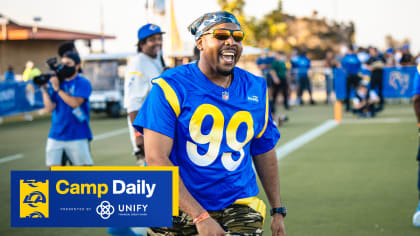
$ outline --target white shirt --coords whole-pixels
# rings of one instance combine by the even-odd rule
[[[160,75],[163,71],[162,63],[160,57],[160,53],[156,58],[152,58],[144,53],[140,53],[135,56],[129,59],[125,74],[124,91],[124,107],[126,108],[128,113],[133,111],[137,111],[139,110],[152,87],[151,80],[156,77]]]
[[[369,99],[375,100],[379,99],[379,98],[375,91],[371,90],[369,92]],[[357,94],[363,99],[365,99],[367,96],[367,94],[362,93],[358,91],[357,90]],[[361,101],[356,97],[354,97],[353,100],[353,104],[358,105]]]

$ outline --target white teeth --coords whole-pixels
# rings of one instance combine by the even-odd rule
[[[223,53],[224,56],[234,56],[234,53],[228,52]]]

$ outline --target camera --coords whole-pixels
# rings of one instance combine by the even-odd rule
[[[62,70],[63,66],[60,62],[60,64],[57,64],[57,59],[58,58],[54,57],[46,60],[46,63],[51,71],[53,71],[54,72],[39,75],[39,76],[34,77],[33,81],[36,85],[41,86],[47,83],[51,77],[55,76],[55,74],[58,78],[61,84],[64,80],[65,79],[60,72]]]

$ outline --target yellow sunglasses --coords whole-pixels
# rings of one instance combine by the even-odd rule
[[[216,29],[207,31],[202,34],[202,35],[209,34],[213,34],[213,37],[219,40],[226,40],[231,36],[233,37],[235,41],[239,42],[242,41],[245,35],[245,34],[243,31],[239,30],[234,30],[222,28],[218,29]]]

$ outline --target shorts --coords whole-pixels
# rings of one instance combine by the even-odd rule
[[[93,165],[93,163],[90,152],[89,143],[88,139],[77,140],[71,141],[61,141],[49,138],[48,137],[46,148],[46,166],[61,166],[63,154],[64,151],[68,157],[73,165],[79,166],[84,165]]]
[[[258,236],[263,236],[263,216],[258,212],[246,205],[233,204],[220,211],[208,211],[211,217],[217,221],[225,231],[227,235]],[[199,235],[192,218],[181,210],[179,216],[173,216],[173,227],[149,228],[148,231],[148,235],[155,236],[195,235]]]

